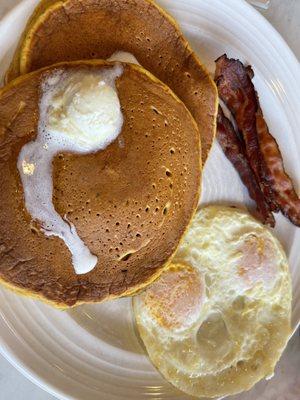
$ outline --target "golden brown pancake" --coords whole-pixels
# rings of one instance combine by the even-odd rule
[[[215,135],[215,119],[217,111],[217,91],[213,82],[206,70],[190,47],[175,21],[151,0],[43,0],[37,7],[26,28],[7,76],[8,81],[18,76],[58,62],[86,59],[105,59],[109,57],[115,52],[121,50],[133,53],[140,64],[169,86],[186,105],[197,122],[200,131],[202,147],[202,161],[206,160]]]
[[[103,151],[88,155],[60,154],[53,161],[54,206],[61,216],[66,215],[75,226],[79,235],[99,261],[94,270],[86,275],[76,275],[72,265],[71,255],[63,241],[56,237],[46,237],[37,222],[32,220],[25,207],[23,189],[17,167],[17,160],[21,148],[36,137],[39,118],[39,103],[41,96],[41,85],[47,76],[57,68],[64,70],[98,70],[111,67],[112,63],[101,61],[85,61],[59,64],[20,77],[0,91],[0,277],[3,284],[25,294],[36,296],[61,308],[88,302],[96,302],[130,294],[150,283],[158,276],[177,248],[198,204],[201,173],[199,130],[189,111],[170,89],[142,68],[129,64],[123,64],[124,72],[116,83],[124,118],[123,128],[119,138]]]

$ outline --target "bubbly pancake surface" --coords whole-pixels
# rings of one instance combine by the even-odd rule
[[[0,273],[3,284],[42,298],[62,307],[87,302],[99,301],[128,294],[147,284],[156,277],[175,251],[198,203],[201,172],[199,133],[195,122],[186,108],[168,88],[140,67],[123,64],[124,72],[116,82],[124,120],[123,128],[118,138],[105,150],[92,154],[82,155],[66,153],[58,155],[53,162],[53,178],[54,186],[53,201],[56,211],[74,224],[80,237],[99,261],[94,270],[88,274],[77,276],[74,271],[70,254],[63,241],[55,237],[46,237],[40,230],[39,222],[32,220],[25,208],[23,190],[17,168],[17,160],[21,148],[36,137],[39,118],[40,87],[44,79],[55,70],[96,70],[100,68],[111,68],[112,64],[99,61],[60,64],[19,78],[0,92],[0,179],[1,183],[0,204]]]
[[[126,51],[132,53],[138,60],[140,64],[168,85],[187,106],[198,124],[201,137],[203,162],[205,162],[213,141],[216,127],[215,120],[217,109],[217,91],[213,82],[183,36],[175,21],[152,1],[148,0],[87,0],[83,1],[75,0],[43,0],[36,9],[26,28],[7,77],[9,81],[19,75],[59,62],[86,59],[108,59],[115,51]]]
[[[151,359],[160,372],[176,387],[193,396],[215,398],[237,393],[249,389],[261,379],[272,375],[277,361],[282,353],[290,334],[291,302],[291,284],[286,255],[277,240],[266,228],[243,211],[221,206],[208,206],[198,212],[171,265],[163,273],[160,278],[134,299],[134,308],[138,329]]]

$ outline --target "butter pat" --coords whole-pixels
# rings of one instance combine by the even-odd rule
[[[52,106],[49,111],[47,128],[54,132],[61,133],[69,138],[84,151],[92,152],[105,147],[115,139],[123,123],[118,96],[116,90],[97,74],[87,74],[83,72],[69,75],[63,85],[52,98]]]

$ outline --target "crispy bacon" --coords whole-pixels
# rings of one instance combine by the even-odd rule
[[[246,69],[239,60],[229,59],[224,55],[216,60],[216,66],[215,79],[218,89],[220,97],[226,105],[236,120],[238,128],[243,139],[245,146],[246,153],[252,169],[255,174],[266,200],[269,204],[272,211],[279,211],[274,199],[274,194],[270,182],[270,176],[268,176],[267,169],[259,147],[258,138],[256,128],[256,112],[258,107],[255,89],[251,81],[252,69]]]
[[[236,132],[230,120],[225,116],[221,107],[219,107],[217,119],[217,138],[225,154],[239,174],[242,181],[247,188],[250,196],[257,204],[257,210],[260,218],[264,224],[268,224],[271,226],[275,226],[275,220],[267,202],[266,201],[254,174],[244,151],[243,144]]]
[[[291,222],[297,226],[300,226],[300,200],[293,186],[293,184],[289,176],[285,172],[281,153],[276,141],[269,131],[268,127],[263,117],[262,111],[259,105],[256,115],[256,125],[260,148],[268,168],[271,179],[272,186],[274,190],[276,202],[279,206],[281,211]]]
[[[247,157],[251,166],[256,176],[266,200],[273,211],[280,209],[284,215],[290,219],[295,225],[300,226],[300,200],[293,186],[291,179],[285,172],[281,153],[276,141],[271,134],[266,123],[259,103],[259,99],[251,79],[255,76],[250,66],[246,67],[238,60],[228,59],[225,54],[216,61],[216,72],[215,77],[219,92],[221,98],[234,116],[244,144]]]

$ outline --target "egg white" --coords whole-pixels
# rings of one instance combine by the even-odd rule
[[[228,207],[216,206],[208,206],[198,212],[171,266],[165,271],[160,279],[142,293],[134,298],[134,309],[138,330],[153,363],[168,381],[181,390],[191,395],[199,397],[221,397],[250,389],[260,379],[271,376],[290,335],[291,303],[291,284],[287,258],[280,244],[270,231],[244,211]],[[196,277],[183,283],[181,277],[191,269],[198,274],[203,285],[195,286]],[[173,312],[187,313],[176,318],[172,317]],[[191,308],[176,303],[190,301]],[[177,290],[175,285],[183,285],[183,290]],[[202,300],[197,303],[192,296]],[[171,276],[177,276],[177,281]]]

